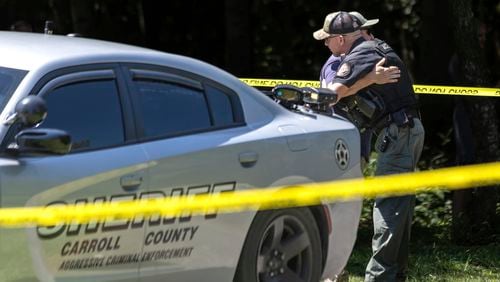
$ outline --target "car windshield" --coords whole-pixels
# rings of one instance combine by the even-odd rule
[[[10,68],[0,67],[0,109],[3,109],[8,100],[17,87],[20,82],[24,77],[27,73],[27,71],[15,69]]]

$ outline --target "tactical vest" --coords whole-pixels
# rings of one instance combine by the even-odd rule
[[[375,40],[365,41],[361,43],[352,50],[351,53],[361,49],[367,48],[375,51],[379,55],[386,58],[385,66],[397,66],[401,71],[401,76],[397,83],[391,83],[379,85],[380,84],[373,84],[366,88],[376,97],[380,97],[384,105],[382,116],[393,113],[404,108],[416,108],[418,103],[413,89],[412,80],[405,65],[399,57],[389,45],[383,41],[376,39]]]

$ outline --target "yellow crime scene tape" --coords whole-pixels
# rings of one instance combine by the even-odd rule
[[[415,93],[420,94],[430,94],[453,95],[479,96],[500,97],[500,88],[465,87],[451,86],[420,85],[413,85]],[[273,87],[279,84],[290,84],[299,87],[319,87],[320,85],[318,81],[296,80],[272,79],[241,78],[240,80],[251,86],[256,87]]]
[[[145,216],[159,215],[172,216],[187,212],[198,215],[216,212],[235,212],[259,209],[272,209],[316,205],[327,202],[336,201],[342,201],[359,198],[372,198],[378,196],[391,196],[417,193],[434,189],[445,189],[452,190],[490,185],[500,183],[500,162],[434,170],[421,172],[382,176],[371,178],[341,180],[332,182],[297,185],[292,187],[279,187],[231,192],[212,195],[201,195],[186,197],[178,197],[98,204],[90,204],[83,206],[64,206],[4,208],[0,209],[0,226],[9,227],[15,227],[41,225],[50,226],[64,223],[81,224],[97,220],[107,220],[130,219]]]

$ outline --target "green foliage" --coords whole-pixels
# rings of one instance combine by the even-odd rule
[[[451,209],[452,203],[448,196],[448,192],[442,190],[434,191],[436,190],[424,193],[416,194],[416,202],[414,216],[414,225],[427,228],[440,228],[446,232],[451,226],[452,222]]]
[[[455,152],[452,152],[453,138],[453,129],[450,125],[449,127],[443,128],[439,131],[437,129],[433,128],[426,129],[426,135],[431,132],[432,143],[433,147],[425,146],[420,160],[418,164],[418,167],[424,170],[428,170],[446,167],[453,163],[452,154]]]

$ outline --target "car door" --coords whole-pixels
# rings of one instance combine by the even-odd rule
[[[73,146],[69,154],[60,156],[19,156],[13,160],[8,170],[2,170],[1,180],[2,190],[2,206],[77,206],[85,204],[137,199],[147,188],[147,172],[148,162],[143,147],[135,142],[135,129],[129,118],[130,110],[127,96],[121,91],[125,89],[114,65],[98,65],[61,70],[45,76],[33,91],[47,102],[48,116],[39,127],[63,129],[71,135]],[[112,221],[99,220],[86,224],[75,224],[8,230],[3,230],[0,237],[2,249],[2,268],[12,267],[14,273],[8,280],[22,279],[48,281],[102,281],[106,280],[137,281],[139,257],[142,251],[144,229],[140,219]],[[16,256],[22,263],[7,261],[9,254]]]
[[[263,153],[258,143],[242,145],[235,141],[252,130],[244,122],[242,109],[238,96],[234,92],[215,82],[171,69],[152,68],[145,66],[130,66],[126,68],[130,76],[130,87],[138,120],[137,128],[147,154],[152,164],[149,170],[150,180],[149,191],[152,197],[167,197],[181,195],[206,194],[214,194],[256,185],[252,180],[257,179],[256,175],[265,174],[265,168],[259,166],[259,154]],[[202,216],[193,216],[186,214],[173,218],[151,218],[146,228],[143,258],[140,267],[141,281],[195,281],[201,277],[207,281],[231,281],[248,228],[255,212],[231,214],[218,214],[214,211]],[[260,179],[269,179],[264,175]]]

